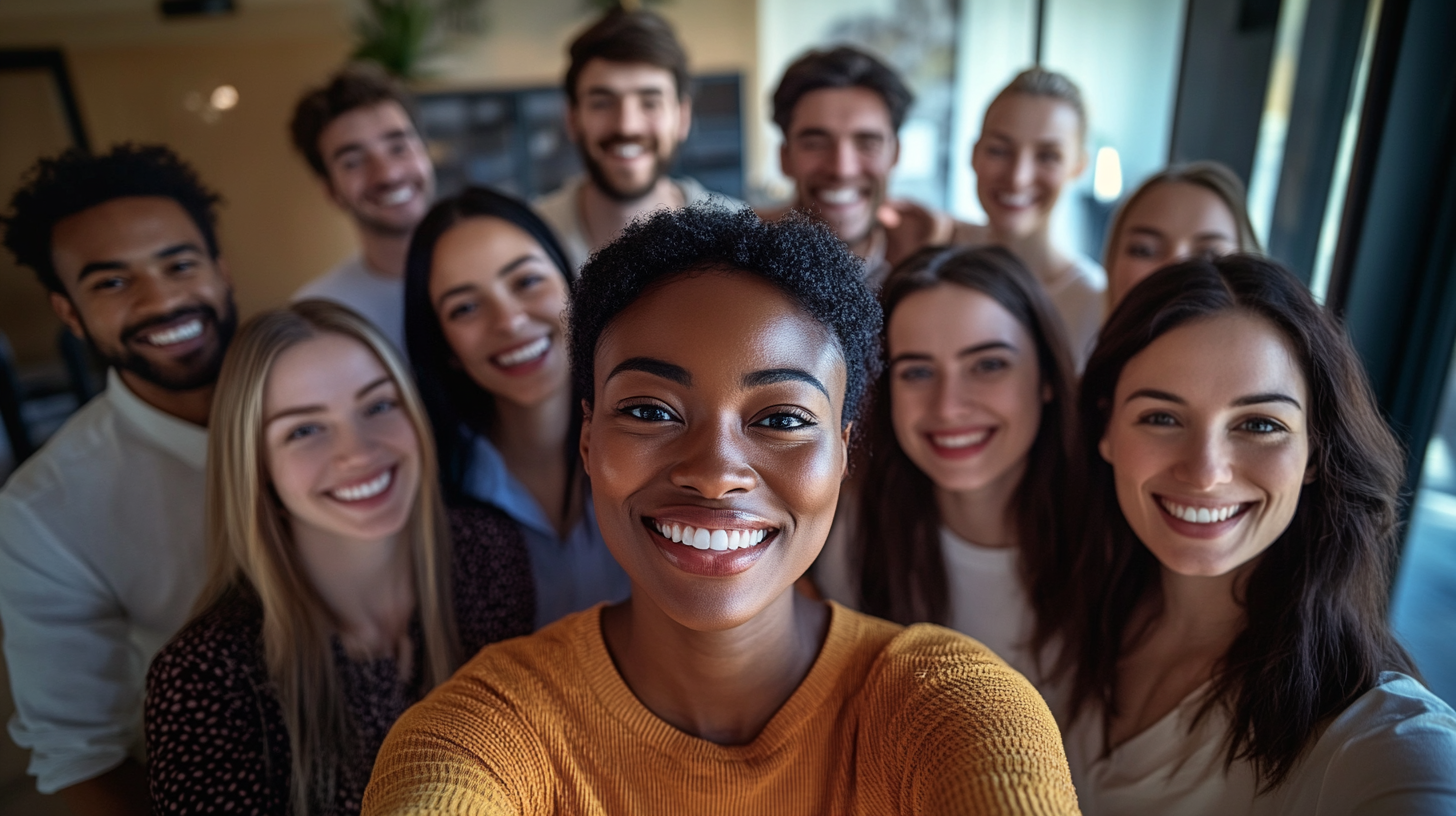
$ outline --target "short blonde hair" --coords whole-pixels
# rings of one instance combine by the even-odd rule
[[[1041,67],[1035,66],[1020,73],[995,96],[986,110],[987,117],[994,106],[1009,96],[1027,96],[1052,99],[1068,105],[1078,116],[1080,141],[1085,141],[1088,125],[1088,115],[1082,92],[1077,84],[1064,74]]]
[[[286,513],[269,483],[263,438],[264,392],[273,366],[285,350],[324,334],[338,334],[361,343],[375,355],[397,387],[401,405],[420,443],[420,484],[404,532],[412,557],[416,598],[424,643],[423,684],[426,690],[447,679],[461,660],[450,594],[450,542],[438,486],[435,449],[423,405],[405,367],[388,341],[369,322],[343,306],[320,300],[305,300],[255,316],[238,331],[221,369],[210,412],[206,496],[206,528],[210,562],[209,578],[194,610],[199,614],[227,596],[242,592],[255,594],[263,610],[262,642],[265,665],[282,710],[292,754],[291,795],[294,813],[312,812],[333,799],[341,760],[357,734],[335,671],[330,640],[337,625],[334,616],[312,586],[292,544]]]

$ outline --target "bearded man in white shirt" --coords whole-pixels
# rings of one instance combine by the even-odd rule
[[[0,490],[0,621],[16,711],[8,726],[15,743],[31,750],[30,769],[42,793],[59,792],[75,814],[146,814],[149,809],[144,770],[138,760],[145,671],[153,654],[185,622],[205,575],[203,511],[207,420],[218,372],[237,323],[231,280],[218,250],[215,228],[216,195],[203,186],[192,169],[164,146],[120,145],[107,155],[89,156],[75,150],[39,162],[14,197],[4,221],[4,244],[39,276],[61,321],[109,365],[107,390],[81,408]]]

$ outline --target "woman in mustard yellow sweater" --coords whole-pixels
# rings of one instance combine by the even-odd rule
[[[800,219],[764,225],[752,213],[690,207],[639,221],[589,262],[573,292],[571,356],[585,415],[580,445],[605,541],[633,583],[629,601],[572,615],[533,635],[489,646],[397,723],[379,754],[363,811],[367,814],[1072,814],[1078,811],[1057,728],[1032,686],[978,642],[928,623],[903,627],[804,597],[791,588],[820,552],[832,521],[855,416],[878,367],[879,309],[860,281],[858,263],[827,229]]]

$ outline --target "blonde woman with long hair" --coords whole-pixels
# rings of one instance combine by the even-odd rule
[[[499,512],[479,507],[444,512],[439,494],[433,441],[421,402],[403,365],[377,330],[348,309],[321,301],[305,301],[257,316],[241,329],[223,366],[211,415],[206,491],[210,575],[191,622],[157,655],[148,676],[146,725],[151,793],[158,812],[358,813],[377,749],[394,720],[485,643],[530,632],[534,602],[528,559],[516,529]]]

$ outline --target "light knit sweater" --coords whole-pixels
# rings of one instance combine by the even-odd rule
[[[822,650],[804,681],[750,744],[720,745],[682,732],[654,715],[636,698],[615,668],[600,630],[600,606],[568,617],[534,635],[490,645],[396,723],[379,754],[362,812],[368,816],[403,814],[738,814],[1077,814],[1078,808],[1057,727],[1040,697],[1024,679],[976,641],[929,623],[905,628],[831,604],[831,624]]]

